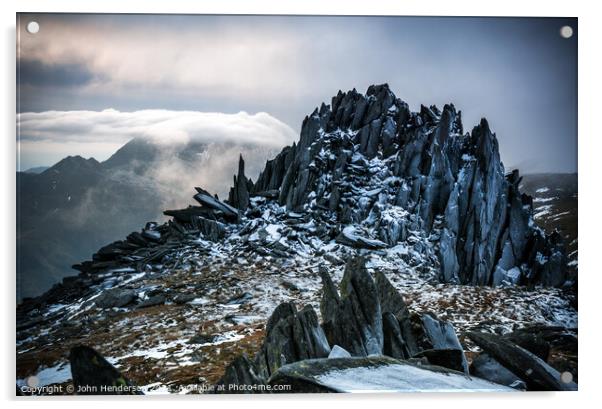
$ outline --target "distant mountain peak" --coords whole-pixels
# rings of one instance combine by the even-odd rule
[[[68,156],[61,160],[51,167],[44,172],[62,171],[69,170],[80,170],[84,169],[89,170],[96,170],[100,167],[100,163],[94,158],[90,158],[86,159],[79,155],[72,156]]]
[[[143,164],[152,162],[159,155],[160,151],[157,145],[143,138],[133,138],[116,151],[113,155],[106,160],[102,162],[102,167],[107,168],[127,167],[131,166],[137,162]]]
[[[37,167],[32,167],[22,171],[23,173],[34,174],[39,174],[50,168],[50,166],[35,166]]]

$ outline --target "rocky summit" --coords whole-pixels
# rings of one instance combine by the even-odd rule
[[[522,179],[517,170],[506,173],[499,154],[497,138],[484,118],[468,133],[464,133],[460,112],[452,105],[424,107],[415,113],[385,85],[370,86],[364,96],[356,91],[341,92],[304,119],[299,141],[269,160],[255,182],[246,176],[243,157],[226,201],[197,186],[193,199],[197,204],[163,212],[170,220],[164,223],[150,222],[122,240],[103,246],[88,260],[73,266],[81,273],[67,278],[40,297],[25,299],[17,308],[17,379],[21,386],[33,374],[44,384],[83,384],[77,373],[91,377],[86,356],[100,356],[109,380],[123,379],[144,393],[188,393],[226,390],[225,385],[263,385],[262,391],[278,390],[277,385],[293,385],[294,391],[413,390],[560,390],[576,388],[576,277],[568,274],[564,235],[534,220],[533,198],[521,192]],[[566,372],[572,377],[567,383],[559,380]]]

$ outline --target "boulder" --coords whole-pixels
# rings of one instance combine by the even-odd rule
[[[505,335],[503,338],[527,350],[536,355],[543,360],[547,361],[551,348],[550,342],[544,338],[543,331],[539,331],[537,326],[531,328],[527,327]]]
[[[211,220],[204,217],[198,216],[191,216],[189,221],[192,227],[200,231],[204,238],[211,241],[217,242],[225,237],[226,231],[225,225],[215,220]]]
[[[471,368],[471,374],[480,378],[488,380],[492,382],[511,387],[520,390],[526,390],[526,386],[525,382],[509,370],[503,366],[496,360],[486,353],[481,353],[473,360]]]
[[[396,317],[390,312],[384,312],[382,320],[383,322],[383,335],[384,339],[383,346],[383,354],[395,358],[403,359],[411,357],[401,331],[399,323]]]
[[[466,368],[466,360],[463,351],[458,349],[427,349],[429,350],[424,350],[413,356],[413,358],[426,358],[430,364],[455,370],[461,372],[465,372]]]
[[[273,312],[266,325],[266,334],[263,344],[255,358],[255,362],[260,375],[266,379],[280,367],[288,363],[306,359],[327,357],[331,351],[325,334],[318,322],[317,315],[311,306],[306,306],[298,313],[293,303],[282,303]]]
[[[366,238],[361,236],[357,235],[352,227],[346,227],[336,238],[336,242],[349,246],[356,248],[372,249],[372,250],[384,248],[388,246],[380,240]]]
[[[344,358],[351,357],[351,354],[343,348],[337,345],[334,345],[331,350],[330,355],[329,353],[328,358]]]
[[[166,296],[163,294],[157,294],[152,296],[151,296],[137,304],[136,308],[145,308],[153,306],[160,305],[164,304],[166,301]]]
[[[128,289],[114,288],[103,291],[94,301],[96,306],[103,309],[108,308],[119,308],[124,307],[132,302],[137,298],[137,294],[132,290]]]
[[[128,380],[113,366],[96,351],[88,346],[74,346],[70,351],[69,359],[71,368],[73,383],[76,393],[88,395],[117,395],[142,394],[137,387]]]
[[[502,365],[525,381],[528,390],[545,391],[568,391],[577,390],[577,385],[573,382],[563,382],[560,373],[534,354],[511,342],[500,336],[484,333],[469,332],[468,335],[475,343]]]
[[[459,350],[462,359],[462,370],[466,373],[468,373],[468,363],[464,355],[462,345],[461,345],[453,327],[450,323],[439,320],[428,314],[422,315],[422,323],[424,332],[429,342],[434,350],[447,350],[452,349]]]
[[[218,211],[222,213],[226,219],[230,220],[234,220],[238,219],[238,210],[212,196],[207,192],[201,188],[195,187],[198,193],[192,197],[203,206],[210,209]]]
[[[297,353],[297,357],[299,360],[329,356],[331,350],[329,344],[320,324],[316,313],[312,307],[308,305],[303,308],[297,315],[293,325],[293,334],[295,341]]]
[[[226,369],[224,375],[218,382],[215,389],[216,393],[232,394],[233,393],[260,393],[264,391],[259,386],[265,385],[265,381],[260,375],[253,361],[249,359],[246,355],[241,355],[229,364]]]
[[[161,234],[159,231],[152,229],[144,229],[141,234],[145,239],[154,242],[160,242],[161,238]]]

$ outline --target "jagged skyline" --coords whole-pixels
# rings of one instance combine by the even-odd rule
[[[329,97],[339,89],[364,91],[371,84],[385,82],[416,111],[422,103],[454,103],[463,113],[464,124],[468,131],[485,115],[498,136],[502,158],[507,168],[519,168],[524,172],[576,172],[576,89],[577,19],[542,18],[357,17],[291,16],[207,16],[22,14],[19,26],[19,112],[78,111],[85,110],[97,112],[110,108],[142,117],[145,109],[161,109],[177,115],[180,111],[217,112],[232,114],[265,112],[298,133],[302,119],[321,101],[329,102]],[[21,147],[22,168],[51,164],[66,154],[79,154],[103,160],[132,136],[119,120],[112,125],[115,140],[108,145],[87,142],[77,145],[67,139],[87,136],[101,138],[94,125],[82,128],[56,120],[49,135],[46,128],[21,129],[21,135],[29,144]],[[41,31],[35,35],[28,34],[23,26],[32,19],[40,22]],[[562,38],[558,32],[563,25],[571,25],[575,34],[569,39]],[[189,130],[178,127],[165,127],[166,138]],[[64,112],[54,113],[64,119]]]

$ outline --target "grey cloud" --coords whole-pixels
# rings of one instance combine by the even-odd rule
[[[21,59],[18,64],[17,69],[17,77],[18,85],[22,87],[28,86],[57,88],[58,87],[71,87],[82,86],[88,84],[93,80],[94,76],[84,65],[72,63],[70,64],[46,64],[40,60]]]
[[[82,86],[57,88],[51,93],[24,87],[20,103],[24,110],[73,109],[101,109],[110,106],[122,111],[149,108],[230,112],[268,112],[298,130],[303,117],[339,91],[355,88],[363,92],[370,84],[388,82],[396,94],[417,110],[420,104],[442,104],[452,102],[463,111],[466,130],[486,116],[498,134],[503,160],[509,165],[528,162],[527,170],[572,171],[576,170],[576,94],[577,20],[569,18],[501,18],[254,16],[203,16],[41,15],[42,36],[22,36],[21,56],[49,64],[74,64],[91,72],[94,77]],[[559,28],[566,24],[573,25],[575,36],[568,40],[560,37]]]

